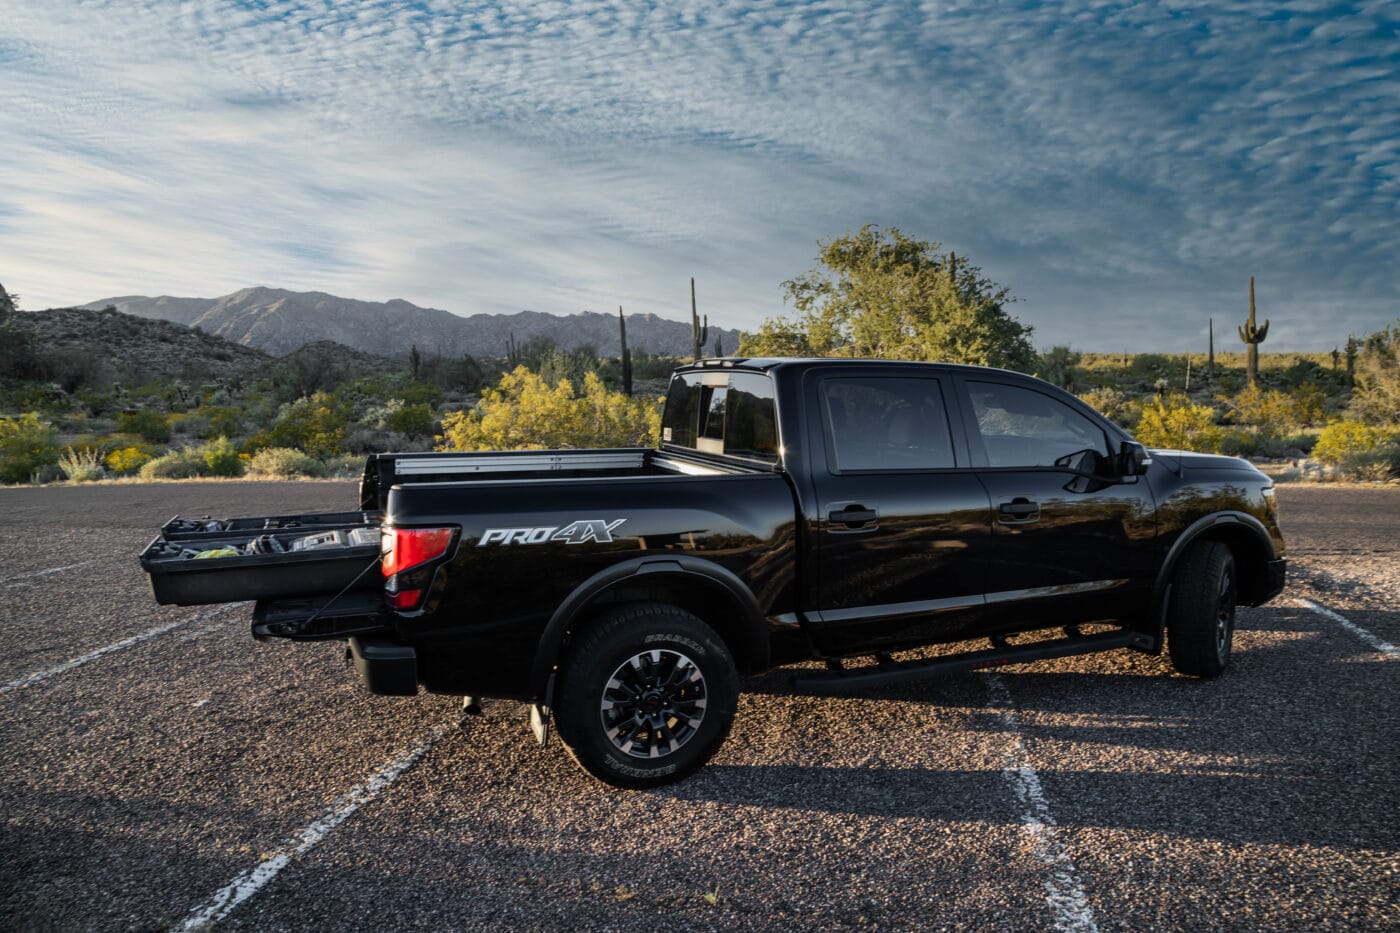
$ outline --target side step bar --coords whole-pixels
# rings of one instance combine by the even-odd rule
[[[837,695],[861,688],[909,682],[999,667],[1012,664],[1104,651],[1127,647],[1150,648],[1153,642],[1151,636],[1137,632],[1121,630],[1089,635],[1078,635],[1015,646],[1003,642],[1003,646],[942,657],[896,661],[881,658],[878,664],[852,669],[842,667],[839,662],[828,661],[828,671],[800,671],[793,674],[792,681],[795,688],[814,695]]]

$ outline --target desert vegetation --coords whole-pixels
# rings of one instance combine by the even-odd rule
[[[546,339],[510,340],[505,358],[441,357],[413,346],[406,360],[394,361],[319,342],[277,359],[177,325],[104,311],[65,310],[25,316],[0,292],[0,484],[131,478],[354,476],[368,453],[395,450],[453,450],[648,445],[656,440],[667,375],[684,360],[629,347],[621,308],[617,356],[603,355],[591,346],[565,351]],[[1007,311],[1014,298],[973,264],[934,244],[870,226],[820,245],[816,268],[783,284],[793,316],[771,318],[742,340],[737,354],[881,357],[998,365],[1029,372],[1076,394],[1150,446],[1216,452],[1273,462],[1281,478],[1389,480],[1400,475],[1400,323],[1319,353],[1262,352],[1270,321],[1255,323],[1252,280],[1249,319],[1238,326],[1242,352],[1216,352],[1213,336],[1206,354],[1089,353],[1058,345],[1035,353],[1030,330]],[[709,323],[692,309],[693,352],[724,353],[706,345]]]

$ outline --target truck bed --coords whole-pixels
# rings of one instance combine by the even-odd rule
[[[615,448],[609,449],[396,453],[376,454],[369,457],[361,485],[361,509],[383,511],[390,488],[397,484],[413,483],[465,482],[477,479],[559,479],[572,477],[615,478],[674,475],[721,475],[751,472],[770,472],[772,467],[757,464],[751,469],[729,461],[711,460],[647,448]]]

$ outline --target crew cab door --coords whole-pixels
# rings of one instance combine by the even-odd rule
[[[946,406],[949,379],[924,372],[850,366],[833,375],[809,375],[805,403],[810,478],[819,512],[809,519],[809,539],[814,545],[815,580],[806,587],[815,608],[807,613],[809,633],[821,651],[833,655],[899,648],[952,637],[976,627],[982,618],[990,537],[990,508],[987,493],[971,469],[959,417]]]
[[[1096,415],[1046,386],[1043,390],[1034,384],[967,377],[959,381],[959,394],[973,461],[991,502],[993,555],[987,583],[988,623],[995,628],[1029,628],[1096,619],[1131,619],[1146,611],[1155,562],[1155,504],[1148,484],[1139,477],[1120,477],[1109,431]]]

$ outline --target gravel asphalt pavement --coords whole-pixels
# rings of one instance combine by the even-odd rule
[[[462,719],[453,697],[377,698],[361,689],[338,644],[255,643],[248,634],[250,606],[158,607],[134,557],[169,516],[275,514],[353,508],[353,483],[228,483],[0,489],[0,812],[0,928],[21,930],[608,929],[1400,930],[1400,500],[1396,488],[1280,486],[1279,499],[1291,557],[1289,590],[1265,607],[1242,611],[1231,671],[1209,683],[1172,675],[1167,659],[1122,652],[1048,661],[837,699],[796,694],[782,671],[748,681],[732,735],[712,765],[683,783],[651,792],[616,792],[585,778],[557,744],[535,746],[520,704],[487,700],[484,716]]]

